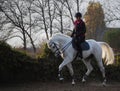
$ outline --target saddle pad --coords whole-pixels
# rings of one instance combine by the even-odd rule
[[[90,48],[89,44],[85,41],[86,42],[81,43],[81,47],[83,51],[85,50],[89,50]],[[75,39],[72,39],[72,45],[74,49],[78,51],[79,48],[78,48],[76,44]]]
[[[82,50],[89,50],[90,48],[89,44],[85,41],[86,42],[81,43],[81,46]]]

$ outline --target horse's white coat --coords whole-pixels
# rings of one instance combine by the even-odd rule
[[[88,76],[90,74],[93,69],[92,64],[91,66],[90,60],[83,60],[86,59],[88,57],[89,57],[92,53],[96,59],[97,62],[101,72],[102,72],[103,78],[105,78],[105,71],[102,61],[102,59],[105,59],[105,63],[108,64],[106,65],[114,63],[114,54],[111,48],[107,43],[103,42],[96,42],[95,40],[89,39],[91,40],[86,40],[88,43],[90,47],[90,49],[85,51],[83,51],[83,58],[82,60],[86,66],[88,70],[87,69],[86,75]],[[61,55],[64,60],[63,61],[59,66],[59,71],[61,71],[64,66],[67,66],[72,77],[74,74],[73,68],[71,63],[75,57],[77,52],[72,46],[72,43]],[[59,49],[61,49],[68,43],[72,40],[72,38],[66,35],[62,34],[56,34],[52,37],[51,38],[48,43],[48,47],[54,52],[56,49],[51,47],[50,44],[51,46],[53,42],[56,44]],[[84,77],[83,80],[85,80]]]

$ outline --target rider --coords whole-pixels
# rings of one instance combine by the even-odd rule
[[[73,32],[71,36],[71,37],[76,38],[74,39],[78,42],[76,44],[78,48],[79,54],[79,55],[82,59],[83,56],[82,55],[81,43],[85,41],[85,39],[86,27],[84,21],[80,18],[82,18],[82,14],[79,12],[78,11],[75,15],[76,19],[74,22],[74,27]]]

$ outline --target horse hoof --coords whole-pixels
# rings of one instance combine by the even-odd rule
[[[105,78],[102,84],[104,88],[106,85],[106,79]]]
[[[72,84],[73,87],[75,84]]]
[[[104,81],[102,84],[103,87],[106,87],[106,83]]]
[[[87,81],[84,79],[82,79],[82,83],[85,83]]]
[[[65,78],[59,78],[60,83],[63,83],[64,79]]]
[[[63,78],[59,78],[60,81],[63,81],[65,79]]]
[[[75,82],[72,82],[72,86],[76,85],[75,84]]]

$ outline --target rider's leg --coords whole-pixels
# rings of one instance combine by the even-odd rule
[[[81,45],[81,43],[79,43],[79,50],[78,48],[79,54],[79,56],[82,60],[83,57]]]
[[[82,37],[78,37],[78,41],[77,45],[78,45],[79,56],[82,60],[83,57],[82,52],[81,43],[83,42],[83,38]]]

